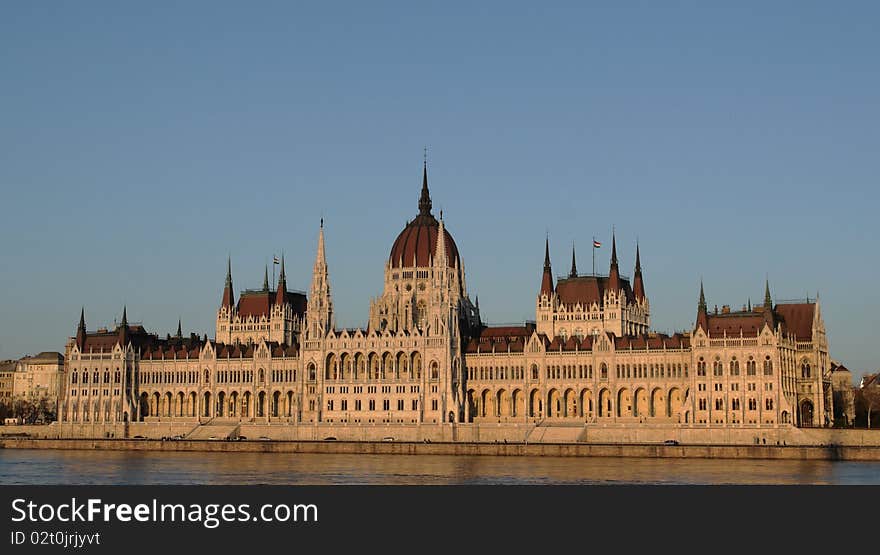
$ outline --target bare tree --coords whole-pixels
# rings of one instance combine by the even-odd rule
[[[871,415],[873,410],[880,408],[880,385],[873,384],[862,388],[860,392],[867,415],[867,427],[871,429]]]

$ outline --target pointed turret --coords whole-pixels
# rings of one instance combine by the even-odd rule
[[[572,258],[571,269],[569,275],[570,278],[574,278],[577,277],[578,273],[577,274],[576,259],[575,246],[573,242],[572,247]]]
[[[281,259],[280,273],[277,288],[275,302],[276,305],[281,306],[286,302],[286,295],[287,291],[286,282],[285,261],[283,253]]]
[[[608,289],[616,294],[621,287],[619,270],[616,249],[616,239],[614,231],[612,237],[612,250],[608,284]]]
[[[427,165],[425,160],[423,167],[423,180],[419,204],[420,215],[426,216],[431,214],[432,204],[428,187],[427,170]]]
[[[127,345],[128,341],[129,332],[129,328],[127,320],[127,308],[128,307],[124,306],[122,318],[122,321],[118,328],[118,339],[119,343],[123,348]]]
[[[227,272],[221,307],[225,307],[231,310],[234,304],[234,300],[233,285],[231,273],[231,257],[228,257]]]
[[[263,291],[268,292],[269,290],[268,269],[268,264],[266,264],[264,270],[264,276]]]
[[[179,339],[183,338],[182,337],[182,330],[181,319],[179,319],[178,322],[178,327],[177,329],[176,336]]]
[[[446,236],[444,222],[442,218],[442,210],[441,212],[441,217],[439,221],[439,226],[433,263],[437,266],[444,268],[447,266],[447,256],[445,234]]]
[[[540,292],[541,295],[551,295],[554,289],[553,282],[552,271],[549,253],[549,236],[545,241],[545,252],[544,267]]]
[[[84,307],[82,307],[80,320],[77,329],[76,338],[76,342],[81,352],[84,348],[86,336],[86,326],[84,318]]]
[[[702,280],[701,279],[700,288],[700,293],[698,305],[698,310],[696,327],[708,332],[708,317],[707,308]]]
[[[329,331],[332,325],[333,310],[329,282],[329,274],[326,261],[323,222],[323,217],[320,225],[316,257],[313,269],[313,277],[308,300],[307,318],[309,323],[309,332],[317,337],[319,333]]]
[[[763,310],[763,314],[764,320],[771,329],[775,328],[774,327],[773,306],[772,298],[770,293],[769,284],[769,279],[765,279],[765,290]]]
[[[637,300],[645,300],[645,292],[641,267],[640,260],[640,250],[637,242],[633,289],[633,293]]]

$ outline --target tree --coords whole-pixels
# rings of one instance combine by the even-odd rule
[[[867,427],[871,429],[871,417],[874,410],[880,409],[880,385],[873,384],[860,388],[860,396],[867,415]]]

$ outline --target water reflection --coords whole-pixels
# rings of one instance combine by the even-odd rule
[[[400,484],[880,484],[880,463],[845,462],[626,458],[567,458],[545,457],[445,456],[289,454],[276,453],[164,453],[109,451],[68,451],[0,449],[0,484]]]

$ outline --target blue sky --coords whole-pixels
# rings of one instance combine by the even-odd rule
[[[638,239],[654,327],[667,332],[692,326],[701,276],[710,306],[760,300],[766,275],[777,300],[820,294],[833,356],[858,373],[880,367],[871,346],[880,309],[877,212],[880,134],[879,5],[871,2],[827,2],[401,3],[9,2],[0,5],[0,253],[0,359],[64,347],[84,304],[90,329],[119,317],[125,303],[130,318],[163,335],[177,328],[211,334],[230,252],[236,288],[260,286],[264,264],[284,250],[292,287],[308,289],[319,219],[325,216],[328,260],[339,325],[363,325],[371,297],[381,292],[383,265],[394,238],[417,210],[423,147],[427,145],[432,196],[464,258],[470,295],[479,295],[484,319],[494,323],[533,319],[547,231],[556,274],[567,271],[572,241],[577,244],[581,270],[589,270],[591,237],[604,241],[596,265],[606,270],[613,225],[625,274],[630,274]]]

